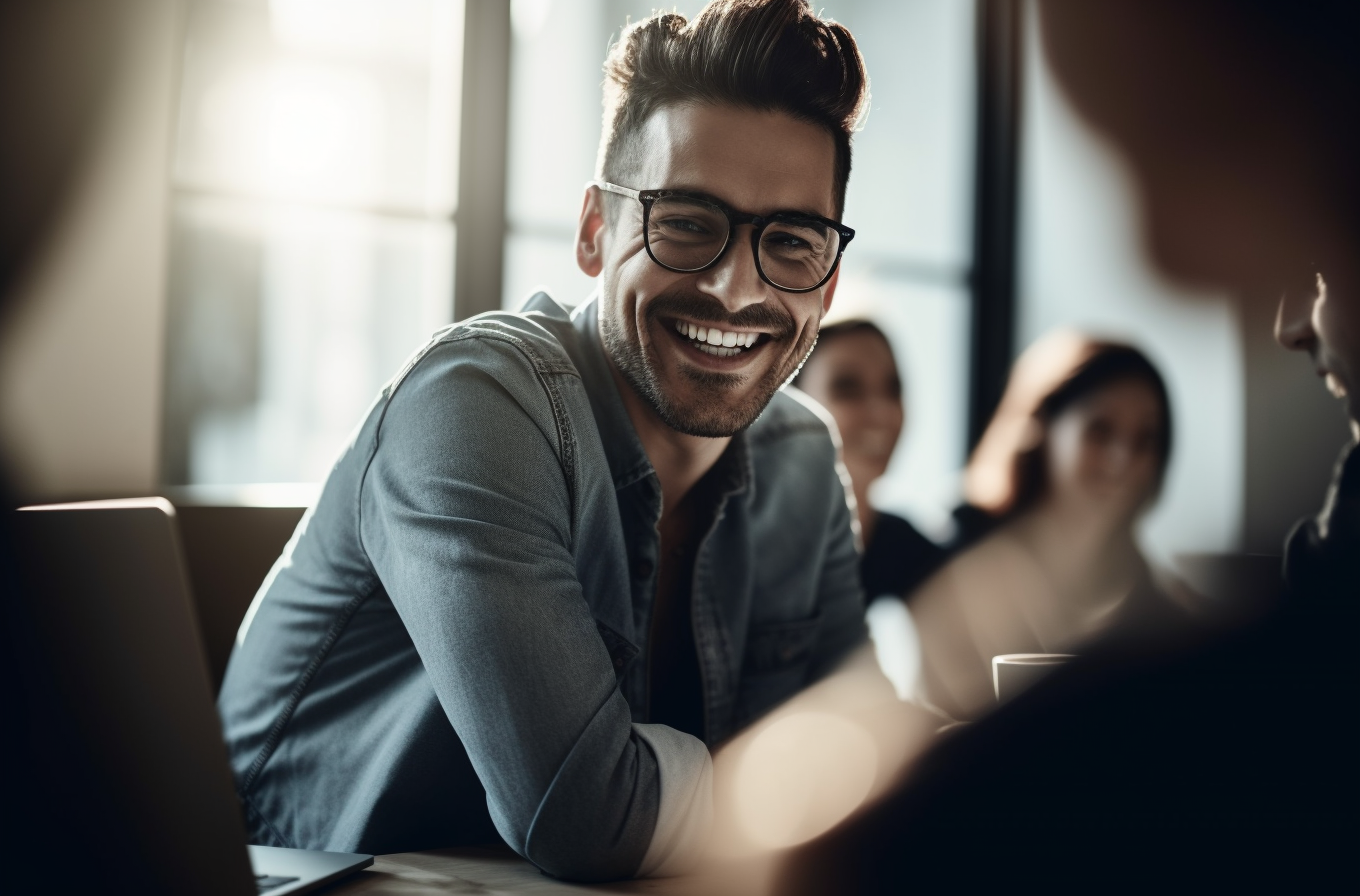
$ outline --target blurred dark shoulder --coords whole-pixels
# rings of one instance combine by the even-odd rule
[[[1007,518],[995,515],[975,505],[965,502],[957,506],[951,513],[953,531],[950,537],[943,542],[942,547],[948,557],[960,553],[982,540],[1003,525]]]
[[[1360,599],[1360,448],[1353,442],[1344,448],[1337,462],[1323,508],[1317,515],[1300,520],[1287,538],[1283,575],[1299,612],[1324,612],[1338,604],[1342,612],[1351,612]]]
[[[949,555],[947,551],[922,533],[909,521],[892,513],[879,512],[861,562],[861,571],[865,595],[870,600],[883,595],[903,596],[909,594],[943,564]]]

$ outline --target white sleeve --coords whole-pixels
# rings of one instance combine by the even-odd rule
[[[634,723],[633,727],[654,753],[658,765],[660,781],[660,803],[653,837],[637,873],[636,877],[666,877],[684,873],[696,863],[706,843],[713,818],[712,759],[705,745],[695,737],[663,725]]]

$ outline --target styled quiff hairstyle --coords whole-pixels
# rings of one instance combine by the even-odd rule
[[[817,17],[806,0],[712,0],[692,22],[678,14],[661,12],[626,27],[605,60],[603,135],[597,165],[598,177],[616,181],[624,179],[638,162],[640,129],[658,108],[681,104],[732,105],[762,111],[781,111],[825,129],[835,140],[835,214],[842,214],[851,161],[850,138],[868,109],[868,78],[853,36],[843,25]]]

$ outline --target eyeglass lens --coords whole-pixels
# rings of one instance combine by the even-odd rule
[[[664,266],[682,272],[703,269],[720,255],[729,238],[729,221],[722,209],[710,203],[688,197],[663,197],[654,201],[648,218],[647,241],[653,256]],[[757,257],[759,268],[774,285],[795,290],[816,287],[826,276],[837,259],[840,237],[837,231],[816,220],[775,220],[766,225],[760,236]]]

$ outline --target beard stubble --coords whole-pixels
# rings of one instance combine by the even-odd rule
[[[646,357],[655,348],[643,346],[636,334],[629,334],[618,318],[602,313],[600,328],[603,346],[625,381],[657,414],[667,426],[686,435],[725,439],[745,429],[759,416],[781,386],[797,373],[816,343],[816,328],[805,331],[788,359],[756,374],[757,381],[744,397],[734,394],[751,380],[752,374],[709,371],[681,362],[676,372],[691,386],[689,399],[683,401],[666,391],[656,359]],[[758,329],[771,331],[770,342],[786,342],[797,335],[797,325],[785,309],[766,303],[750,305],[731,315],[716,299],[686,291],[673,291],[659,295],[648,304],[643,314],[648,333],[662,326],[662,317],[690,318],[712,322],[733,330]]]

